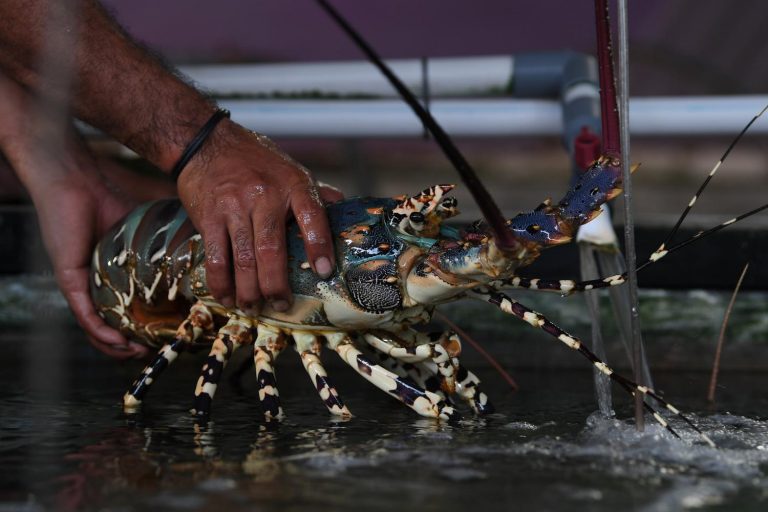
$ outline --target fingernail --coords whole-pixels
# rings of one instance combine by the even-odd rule
[[[324,279],[330,277],[332,270],[331,261],[330,263],[329,259],[323,256],[315,260],[315,269],[318,275]]]
[[[259,315],[260,311],[258,305],[257,305],[253,303],[247,303],[243,305],[242,309],[247,315],[251,317],[255,317]]]
[[[271,305],[274,310],[279,312],[283,312],[288,310],[289,308],[289,304],[286,300],[278,299],[280,300],[276,300],[272,301]]]

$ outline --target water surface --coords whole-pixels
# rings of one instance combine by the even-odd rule
[[[78,331],[52,333],[8,332],[1,338],[7,354],[0,364],[0,510],[97,510],[101,511],[186,510],[464,510],[482,505],[484,510],[765,510],[768,505],[768,389],[765,373],[728,373],[722,376],[717,409],[705,408],[706,375],[694,373],[657,374],[657,386],[719,444],[719,449],[707,448],[690,429],[673,420],[683,439],[679,441],[648,420],[646,432],[638,435],[628,420],[606,419],[595,413],[591,371],[512,371],[522,389],[513,394],[488,367],[475,367],[500,412],[486,419],[471,418],[449,425],[420,418],[337,362],[334,354],[326,353],[329,368],[355,417],[349,421],[334,420],[326,413],[294,353],[285,353],[278,362],[278,377],[287,420],[269,425],[262,420],[250,371],[237,386],[227,383],[219,387],[211,424],[196,424],[187,413],[202,354],[188,356],[169,369],[150,395],[141,414],[125,415],[119,402],[126,386],[141,368],[140,363],[120,364],[93,356]],[[614,389],[619,418],[631,417],[631,401],[620,389]]]

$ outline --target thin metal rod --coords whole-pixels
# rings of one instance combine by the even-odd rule
[[[619,90],[620,143],[622,150],[622,165],[623,177],[625,253],[631,309],[630,315],[634,376],[636,383],[643,384],[643,376],[641,367],[642,353],[636,271],[636,258],[633,215],[632,208],[632,184],[630,168],[629,109],[629,77],[627,0],[618,0],[618,62],[619,74],[618,78]],[[636,426],[639,431],[644,430],[643,397],[639,394],[635,395],[635,414]]]

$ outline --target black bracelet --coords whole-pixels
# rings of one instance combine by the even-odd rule
[[[230,118],[230,111],[219,107],[185,148],[176,164],[174,166],[171,172],[174,181],[177,181],[180,174],[187,164],[196,154],[213,131],[218,123],[224,118]]]

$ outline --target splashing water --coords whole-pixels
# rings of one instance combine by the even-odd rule
[[[588,280],[606,276],[622,274],[625,270],[624,260],[618,249],[611,247],[606,248],[588,243],[579,243],[579,253],[582,279]],[[633,363],[631,341],[631,303],[627,286],[608,288],[614,317],[630,364]],[[601,327],[603,322],[599,305],[599,292],[588,292],[584,294],[590,318],[592,329],[591,347],[597,356],[607,362],[606,350]],[[594,374],[596,396],[599,410],[605,417],[613,417],[610,378],[595,369]],[[641,338],[641,373],[645,384],[653,389],[653,382]]]

